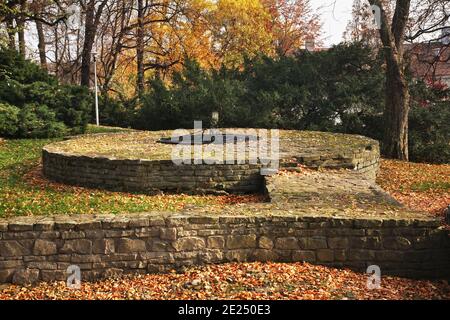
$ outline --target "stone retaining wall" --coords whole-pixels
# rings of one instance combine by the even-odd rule
[[[375,181],[379,167],[380,149],[378,141],[368,139],[367,146],[364,148],[354,149],[351,153],[329,152],[326,150],[311,150],[306,154],[300,154],[294,157],[294,161],[288,161],[292,159],[282,159],[281,163],[281,167],[294,167],[298,164],[302,164],[308,167],[313,168],[342,169],[349,169],[373,181]]]
[[[177,165],[169,160],[127,160],[111,159],[103,157],[90,157],[53,153],[43,150],[43,171],[45,176],[55,181],[75,185],[91,187],[98,187],[104,189],[122,191],[149,191],[164,190],[194,193],[216,192],[220,190],[235,193],[255,192],[261,190],[263,183],[263,178],[260,174],[260,165],[240,164],[208,165],[204,164],[194,165]]]
[[[0,283],[10,282],[19,283],[67,279],[66,270],[71,265],[80,266],[84,281],[114,274],[131,273],[161,272],[186,266],[208,263],[220,263],[232,261],[301,261],[365,271],[367,266],[374,264],[380,266],[382,273],[412,277],[439,278],[450,279],[450,243],[449,232],[439,227],[439,222],[434,220],[401,219],[395,220],[281,216],[271,217],[223,216],[219,217],[197,216],[165,216],[150,214],[138,214],[131,216],[100,216],[94,217],[82,216],[72,217],[56,216],[52,218],[17,218],[7,221],[0,221]]]
[[[262,191],[264,183],[264,177],[260,173],[261,164],[208,164],[176,165],[170,160],[126,160],[97,156],[83,156],[47,150],[43,148],[43,172],[46,177],[55,181],[68,184],[119,191],[132,191],[145,192],[163,190],[192,193],[214,193],[222,191],[234,193],[245,193]],[[300,155],[292,159],[281,159],[280,166],[284,168],[294,167],[300,163],[312,168],[331,168],[336,169],[343,168],[352,170],[374,181],[378,169],[379,153],[378,143],[376,141],[365,149],[357,149],[350,155],[327,153],[325,149],[306,155]]]

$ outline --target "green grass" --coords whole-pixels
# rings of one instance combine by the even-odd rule
[[[427,181],[425,182],[415,183],[411,185],[411,189],[414,191],[420,191],[422,192],[432,190],[450,191],[450,182],[442,181]]]
[[[123,128],[117,127],[100,126],[92,125],[88,125],[86,132],[86,134],[105,133],[111,133],[127,131],[132,130],[132,129]]]
[[[162,211],[177,211],[187,204],[202,206],[210,204],[220,204],[223,198],[211,196],[171,195],[160,196],[114,192],[65,186],[51,183],[38,176],[36,182],[32,183],[30,176],[30,171],[38,172],[37,168],[40,163],[42,146],[62,139],[19,139],[15,140],[6,140],[0,147],[0,218],[29,215],[75,214],[124,213],[140,212],[157,210]],[[90,126],[87,133],[110,132],[118,132],[121,128],[101,128]]]

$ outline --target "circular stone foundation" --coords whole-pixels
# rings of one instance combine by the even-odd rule
[[[173,131],[126,131],[128,132],[85,135],[47,145],[43,149],[43,172],[47,178],[60,182],[75,185],[122,191],[153,192],[158,190],[193,193],[218,192],[245,193],[260,191],[264,184],[264,176],[260,174],[264,157],[257,157],[256,161],[241,161],[224,158],[226,162],[221,164],[213,161],[186,161],[182,164],[173,163],[172,158],[174,150],[181,145],[165,144],[157,142],[163,137],[170,137]],[[287,169],[295,169],[299,164],[315,168],[351,169],[373,179],[378,168],[379,152],[379,145],[377,141],[362,136],[317,132],[278,130],[279,154],[279,167]],[[247,141],[235,141],[231,145],[233,151],[242,150],[248,155],[253,150]],[[210,155],[207,143],[199,147],[188,144],[183,148],[192,148],[188,160],[194,159],[197,151]],[[226,152],[230,146],[225,143],[224,145],[210,144],[223,149],[215,150],[214,159],[221,158],[221,152]],[[247,129],[222,129],[237,135],[249,134]],[[258,134],[258,130],[250,129],[252,135]],[[258,138],[258,143],[267,140]]]

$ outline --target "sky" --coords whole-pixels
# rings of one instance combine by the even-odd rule
[[[328,47],[334,44],[337,44],[343,40],[343,34],[348,22],[351,18],[351,15],[353,0],[310,0],[312,8],[317,10],[321,14],[323,25],[322,29],[323,33],[323,42],[325,47]]]

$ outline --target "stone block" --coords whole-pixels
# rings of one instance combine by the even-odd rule
[[[334,255],[335,261],[342,262],[347,260],[347,250],[343,249],[335,249],[334,251]]]
[[[78,239],[85,238],[85,233],[82,231],[74,231],[70,230],[72,231],[62,231],[61,234],[61,238],[64,239]]]
[[[0,261],[0,270],[3,269],[17,268],[23,266],[23,261],[21,260],[8,260],[4,261]]]
[[[327,248],[327,241],[326,237],[316,236],[315,237],[305,238],[299,238],[298,241],[299,247],[302,249],[322,249]]]
[[[31,269],[26,268],[22,269],[19,269],[15,271],[13,276],[12,279],[12,283],[18,285],[25,285],[34,284],[38,282],[39,280],[39,270],[37,269]]]
[[[279,258],[278,254],[272,250],[262,249],[255,249],[252,253],[250,257],[251,260],[258,261],[263,261],[261,262],[270,261],[277,261]]]
[[[89,220],[85,221],[82,221],[77,224],[76,229],[79,230],[94,230],[101,229],[102,225],[101,221],[93,220]]]
[[[174,254],[173,253],[165,252],[143,252],[139,254],[139,256],[142,260],[147,261],[150,263],[165,264],[171,264],[175,262]]]
[[[294,237],[280,237],[282,238],[277,238],[275,242],[275,248],[279,249],[290,250],[294,250],[299,249],[299,246],[296,238]]]
[[[372,250],[362,249],[352,249],[348,250],[348,259],[352,261],[364,261],[375,260],[376,256],[376,251]]]
[[[189,251],[198,250],[204,248],[205,248],[205,241],[203,238],[197,237],[185,237],[179,239],[172,244],[174,249],[177,251]]]
[[[109,254],[115,252],[115,244],[113,239],[96,239],[91,243],[93,243],[92,252],[98,254]]]
[[[139,227],[148,227],[150,224],[149,218],[145,217],[132,217],[129,222],[129,226],[132,228]]]
[[[255,248],[256,246],[256,235],[229,235],[231,236],[227,236],[227,248],[230,249],[251,248]]]
[[[92,243],[90,240],[86,239],[77,239],[75,240],[67,240],[65,241],[63,246],[60,250],[60,253],[72,253],[87,254],[91,254],[92,252]]]
[[[60,232],[58,231],[42,231],[40,234],[39,238],[44,239],[56,239],[60,237]]]
[[[247,261],[251,253],[251,250],[245,249],[238,249],[234,250],[226,251],[225,256],[228,261],[235,262],[240,262]]]
[[[353,248],[375,249],[379,249],[382,247],[380,237],[368,236],[370,237],[354,237],[350,238],[350,246]]]
[[[349,243],[348,238],[344,237],[331,237],[327,239],[328,247],[332,249],[339,248],[347,248],[349,247]]]
[[[1,257],[5,257],[16,256],[14,257],[22,256],[30,254],[30,250],[17,241],[13,240],[1,240],[0,243],[0,255]]]
[[[151,244],[151,249],[152,251],[161,252],[170,251],[170,247],[171,248],[168,242],[159,240],[153,240]]]
[[[393,250],[381,250],[375,252],[375,256],[377,260],[377,261],[381,261],[385,262],[390,261],[402,261],[404,257],[404,253],[403,251]]]
[[[387,237],[383,239],[383,247],[386,249],[392,249],[396,250],[401,249],[410,249],[412,246],[411,242],[407,238],[398,236],[396,237]]]
[[[265,236],[261,236],[258,241],[258,247],[264,249],[271,250],[274,246],[274,245],[273,241],[269,238]]]
[[[21,222],[17,221],[15,222],[10,222],[8,228],[8,230],[14,232],[31,231],[33,230],[34,222]]]
[[[41,273],[41,277],[42,281],[63,281],[68,279],[66,278],[70,275],[67,273],[66,274],[66,270],[42,270]],[[80,276],[83,277],[83,275]]]
[[[172,240],[172,241],[177,239],[177,229],[173,227],[171,228],[161,228],[160,231],[160,238],[163,240]]]
[[[334,251],[330,249],[318,249],[316,253],[318,262],[333,262],[334,260]]]
[[[33,250],[33,254],[37,256],[42,255],[46,256],[47,255],[52,255],[57,253],[57,250],[56,243],[51,241],[39,239],[37,239],[34,244]]]
[[[298,261],[311,262],[315,262],[316,260],[315,252],[311,250],[297,250],[292,253],[292,259],[294,262]]]
[[[225,244],[225,240],[223,236],[211,236],[207,238],[207,247],[213,249],[220,249],[224,248]]]
[[[133,239],[123,238],[117,240],[117,252],[120,253],[129,253],[146,251],[146,245],[145,241],[137,239]]]
[[[34,262],[30,262],[27,264],[27,268],[42,270],[55,270],[58,268],[58,264],[56,262],[40,261],[32,261]]]
[[[4,269],[0,270],[0,283],[8,283],[12,281],[12,278],[15,271],[15,269]]]
[[[224,260],[224,254],[222,250],[218,250],[210,249],[209,250],[203,251],[198,254],[199,260],[204,263],[218,263]]]

